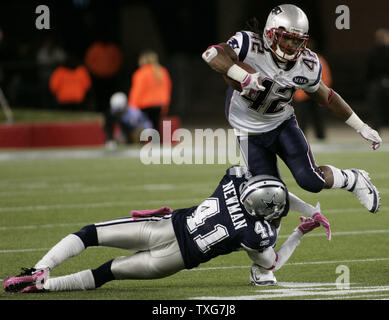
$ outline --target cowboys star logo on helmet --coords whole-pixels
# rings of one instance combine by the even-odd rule
[[[272,201],[267,202],[266,200],[262,201],[265,203],[267,209],[272,209],[278,205],[280,204],[275,203],[274,199],[275,197],[275,196],[274,194],[271,200]]]
[[[278,218],[284,215],[284,214],[288,209],[288,192],[283,182],[275,177],[267,175],[259,175],[251,178],[241,186],[241,193],[240,200],[248,213],[254,216],[262,217],[266,220],[270,221]]]

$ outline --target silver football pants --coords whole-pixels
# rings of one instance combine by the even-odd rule
[[[95,224],[97,232],[98,241],[99,245],[137,251],[133,254],[128,256],[122,256],[114,259],[111,266],[111,270],[116,279],[152,279],[165,277],[173,274],[185,268],[184,263],[174,231],[170,215],[163,217],[141,218],[136,220],[129,218],[118,219]]]

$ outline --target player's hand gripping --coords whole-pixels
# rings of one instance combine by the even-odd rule
[[[260,75],[259,72],[251,74],[249,72],[248,74],[244,80],[240,83],[242,88],[240,95],[248,97],[253,99],[257,97],[258,91],[263,91],[266,89],[259,82]]]
[[[321,214],[320,205],[319,201],[316,206],[316,208],[317,212],[312,215],[312,218],[322,226],[325,228],[328,240],[331,240],[331,230],[329,221]]]
[[[379,148],[381,143],[382,143],[382,140],[380,136],[377,131],[373,129],[366,124],[365,124],[361,127],[362,128],[356,131],[365,139],[371,142],[372,142],[372,149],[375,150]]]
[[[302,223],[295,229],[298,230],[299,230],[303,235],[307,233],[320,226],[320,223],[314,219],[310,217],[308,218],[301,216],[300,215],[300,220]]]

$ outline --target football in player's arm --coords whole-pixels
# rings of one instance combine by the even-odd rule
[[[289,200],[287,188],[278,178],[267,176],[252,176],[246,168],[237,166],[229,168],[212,195],[199,205],[188,208],[173,210],[168,207],[151,210],[132,211],[131,217],[102,222],[86,226],[74,233],[68,235],[51,248],[33,268],[25,269],[19,276],[11,276],[4,279],[3,287],[6,292],[26,293],[30,292],[84,290],[95,289],[112,280],[129,279],[154,279],[166,277],[184,269],[191,269],[219,255],[226,254],[242,249],[246,250],[254,265],[251,278],[254,283],[263,282],[263,278],[256,279],[256,271],[278,270],[287,261],[299,243],[304,234],[318,227],[327,221],[320,211],[320,206],[314,207],[301,201],[302,212],[310,212],[311,217],[301,218],[301,223],[276,252],[273,248],[277,238],[277,228],[271,223],[289,212]],[[134,250],[134,254],[115,258],[94,269],[89,269],[65,276],[50,277],[48,273],[68,259],[81,253],[90,246],[103,246]],[[324,226],[329,229],[328,221]]]

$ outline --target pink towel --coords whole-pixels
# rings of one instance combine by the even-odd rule
[[[134,220],[140,218],[156,216],[162,216],[167,215],[172,213],[173,211],[172,209],[166,206],[156,209],[140,210],[133,210],[131,211],[131,215]]]

